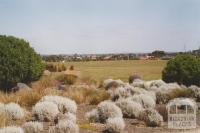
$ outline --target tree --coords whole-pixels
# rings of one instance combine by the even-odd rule
[[[33,80],[35,80],[39,79],[43,72],[44,68],[41,58],[34,50],[34,49],[30,47],[28,42],[22,39],[14,38],[16,37],[10,36],[0,35],[0,88],[5,90],[9,90],[19,82],[28,83]]]
[[[176,82],[180,84],[183,84],[187,86],[194,85],[200,86],[200,59],[197,57],[192,55],[186,54],[181,54],[179,55],[178,55],[174,58],[169,61],[168,61],[167,65],[164,69],[162,73],[162,77],[164,81],[169,82]]]
[[[152,56],[160,58],[161,57],[165,56],[166,55],[164,51],[163,51],[156,50],[155,52],[154,50],[151,54]]]

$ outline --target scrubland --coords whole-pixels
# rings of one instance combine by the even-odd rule
[[[196,101],[200,100],[200,88],[196,86],[187,87],[176,83],[166,83],[160,79],[162,68],[166,65],[166,61],[108,61],[98,62],[93,61],[91,62],[74,62],[64,63],[67,70],[59,72],[52,72],[46,71],[40,80],[33,82],[28,85],[31,89],[20,89],[14,92],[0,92],[0,128],[1,126],[0,133],[16,131],[18,133],[35,133],[39,132],[60,133],[66,132],[67,133],[85,133],[106,132],[111,133],[136,132],[158,132],[167,131],[166,126],[167,119],[166,104],[172,99],[180,97],[191,98]],[[141,75],[136,78],[128,82],[130,74],[131,75],[135,73]],[[74,66],[73,70],[68,68],[72,68],[71,65]]]

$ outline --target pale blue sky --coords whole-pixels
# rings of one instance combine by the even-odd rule
[[[28,40],[35,49],[42,54],[53,54],[92,53],[136,52],[149,52],[156,49],[159,49],[167,51],[183,51],[185,44],[187,50],[199,48],[200,44],[200,0],[0,0],[0,34],[13,35]]]

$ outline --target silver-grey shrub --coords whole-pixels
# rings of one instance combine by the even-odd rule
[[[140,103],[132,101],[128,99],[119,99],[116,103],[116,104],[122,111],[124,117],[131,118],[138,118],[139,114],[143,109],[142,105]]]

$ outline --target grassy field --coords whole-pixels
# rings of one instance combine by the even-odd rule
[[[142,76],[145,80],[160,79],[162,71],[166,64],[166,61],[148,60],[134,60],[132,61],[100,61],[80,62],[67,62],[66,64],[67,66],[74,65],[75,69],[81,72],[82,76],[87,77],[87,76],[97,81],[101,81],[108,78],[119,79],[124,80],[122,81],[127,81],[128,78],[130,74],[136,73]]]

